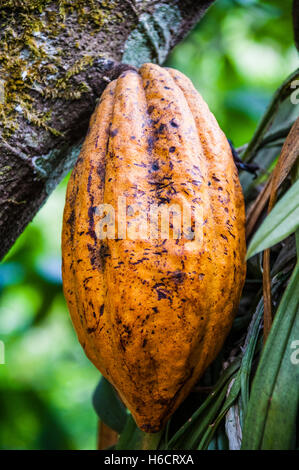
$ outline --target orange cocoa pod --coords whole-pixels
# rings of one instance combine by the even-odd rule
[[[128,70],[107,86],[91,119],[88,133],[68,184],[62,234],[63,274],[64,292],[75,329],[87,356],[116,389],[140,428],[148,433],[159,431],[219,352],[230,329],[240,298],[245,276],[245,216],[243,195],[229,144],[207,105],[188,79],[180,72],[145,63],[138,71]],[[157,210],[173,209],[168,238],[159,225],[149,223],[153,206]],[[199,209],[200,221],[197,226],[193,215],[189,232],[177,218],[186,206]]]

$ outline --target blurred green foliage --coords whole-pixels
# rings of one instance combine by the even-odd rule
[[[5,364],[0,364],[0,449],[92,449],[96,447],[96,434],[97,418],[92,406],[91,397],[99,378],[99,373],[85,356],[72,327],[62,292],[60,240],[62,216],[67,178],[59,186],[22,235],[0,266],[0,339],[5,345]],[[238,146],[247,142],[252,136],[258,121],[274,91],[290,72],[298,66],[297,54],[294,47],[291,18],[291,0],[262,2],[253,0],[219,0],[208,12],[205,18],[173,52],[166,65],[177,68],[189,76],[210,106],[227,136]]]
[[[165,65],[179,69],[189,77],[207,102],[228,138],[237,146],[243,145],[251,139],[257,123],[273,93],[287,76],[298,67],[298,56],[294,46],[291,12],[292,0],[273,0],[265,2],[252,0],[219,0],[210,9],[202,20],[186,39],[175,48]]]

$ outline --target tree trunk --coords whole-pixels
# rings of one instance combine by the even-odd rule
[[[58,0],[2,0],[0,8],[0,117],[1,121],[0,138],[0,258],[6,253],[57,184],[73,165],[79,152],[81,143],[87,129],[89,118],[94,108],[96,99],[100,96],[108,81],[117,77],[127,64],[138,66],[145,62],[163,63],[169,52],[185,35],[200,18],[213,1],[175,0],[160,2],[148,0]]]

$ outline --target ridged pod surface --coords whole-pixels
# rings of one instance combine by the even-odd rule
[[[107,86],[91,119],[88,133],[68,185],[64,215],[62,239],[64,293],[78,337],[89,359],[114,386],[141,429],[147,432],[157,432],[187,395],[207,367],[219,352],[230,329],[240,298],[245,276],[245,219],[243,195],[229,144],[207,105],[188,79],[180,72],[145,63],[138,71],[128,70]],[[140,203],[148,212],[153,205],[200,205],[202,217],[202,237],[191,239],[183,236],[179,239],[132,239],[118,235],[118,196],[126,197],[126,205]],[[97,234],[98,208],[103,203],[112,205],[115,210],[116,239],[100,239]],[[128,227],[133,216],[127,211]]]

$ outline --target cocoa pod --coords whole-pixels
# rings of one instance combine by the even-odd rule
[[[219,352],[230,329],[239,301],[245,277],[245,217],[243,195],[229,144],[207,105],[188,79],[180,72],[145,63],[138,71],[127,70],[107,86],[94,112],[82,150],[68,184],[62,234],[63,276],[64,291],[71,317],[80,342],[90,360],[113,385],[143,432],[158,432]],[[181,230],[181,237],[150,237],[130,238],[128,234],[136,221],[127,206],[138,204],[149,213],[152,207],[199,207],[201,212],[201,237],[194,237],[194,218],[189,234]],[[111,206],[108,237],[102,236],[100,207],[106,209]],[[121,211],[119,197],[126,201],[127,233],[118,217]],[[177,230],[173,217],[169,232]]]

